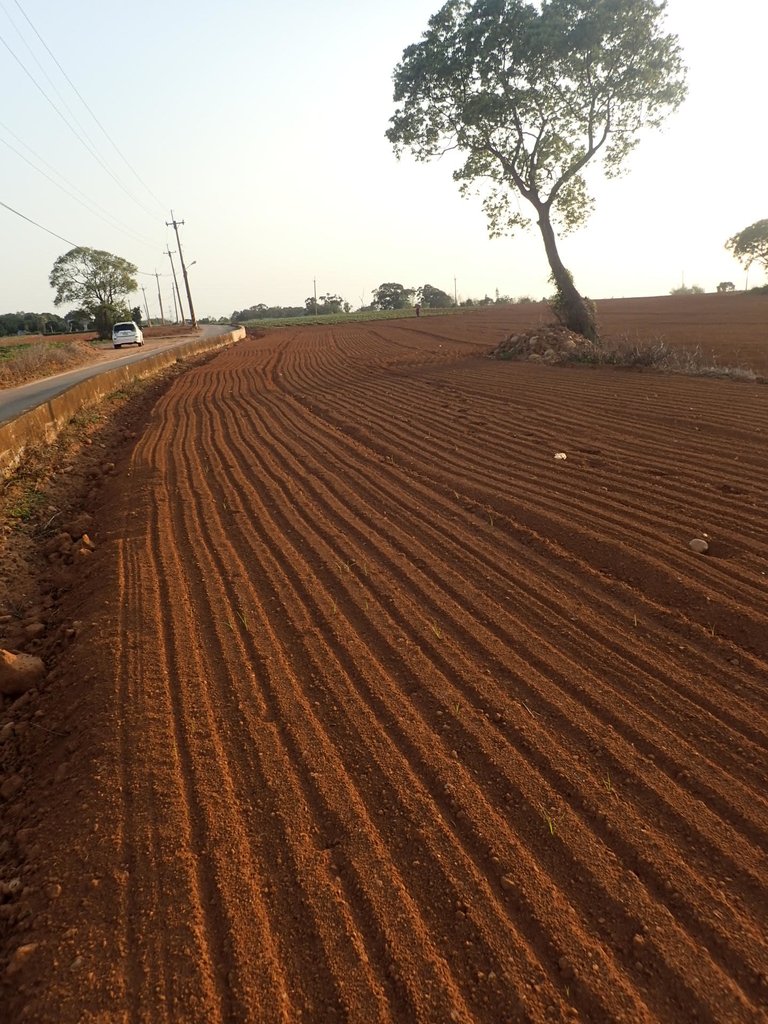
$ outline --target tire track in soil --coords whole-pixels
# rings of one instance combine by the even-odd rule
[[[758,529],[768,497],[766,449],[749,440],[768,430],[761,389],[743,386],[736,415],[727,383],[489,363],[478,356],[498,338],[501,322],[489,313],[478,319],[282,331],[235,347],[179,379],[160,400],[134,453],[109,586],[120,596],[111,657],[119,705],[114,783],[121,793],[119,899],[122,933],[102,954],[106,979],[122,964],[121,982],[105,1001],[128,1021],[401,1022],[758,1022],[768,1011],[766,864],[768,722],[765,697],[768,546]],[[710,530],[719,557],[692,559],[677,542],[694,522]],[[572,437],[567,473],[549,462],[562,437]]]

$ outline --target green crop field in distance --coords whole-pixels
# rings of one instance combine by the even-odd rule
[[[384,320],[408,318],[416,318],[413,308],[408,308],[397,310],[382,310],[320,315],[316,316],[302,316],[286,318],[256,319],[244,322],[240,325],[250,329],[291,327],[315,325],[330,325],[375,320]],[[422,309],[421,317],[429,316],[448,315],[460,312],[466,313],[476,307],[452,307],[443,309]]]

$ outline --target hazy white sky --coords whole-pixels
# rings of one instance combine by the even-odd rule
[[[543,248],[535,227],[511,239],[489,241],[479,200],[461,199],[446,161],[426,165],[396,160],[384,135],[393,109],[391,74],[405,46],[418,40],[441,0],[325,0],[221,0],[214,4],[197,0],[70,0],[0,0],[0,37],[29,70],[28,77],[0,40],[0,200],[71,241],[120,254],[147,271],[171,272],[164,249],[173,236],[165,226],[171,206],[184,224],[182,240],[198,317],[224,315],[255,303],[302,304],[317,277],[318,293],[336,292],[357,306],[384,280],[417,286],[428,282],[451,292],[455,275],[460,298],[494,292],[539,297],[551,291]],[[663,131],[646,139],[629,160],[629,173],[614,182],[598,181],[596,211],[584,229],[562,241],[561,251],[581,290],[593,297],[665,294],[682,280],[711,290],[724,278],[744,287],[745,274],[722,246],[728,236],[768,214],[766,193],[765,66],[768,8],[764,0],[669,0],[667,25],[680,36],[689,69],[689,98]],[[53,261],[70,247],[0,207],[0,311],[53,310],[53,293],[47,282]],[[59,180],[55,171],[105,212],[103,217],[87,210],[28,165],[7,143]],[[38,40],[25,13],[130,164],[122,162]],[[73,135],[35,85],[35,81],[66,114],[66,103],[90,139],[95,157]],[[153,316],[158,312],[154,278],[142,276]],[[166,311],[170,302],[170,277],[160,278]],[[749,284],[762,283],[755,268]]]

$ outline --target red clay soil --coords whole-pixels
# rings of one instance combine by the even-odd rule
[[[178,379],[157,403],[134,448],[96,500],[96,551],[63,602],[82,625],[41,699],[46,728],[13,819],[32,828],[36,866],[26,875],[30,915],[5,958],[24,944],[0,990],[10,1022],[228,1022],[485,1022],[758,1022],[768,1013],[768,716],[768,416],[765,386],[612,370],[495,362],[484,356],[510,324],[497,310],[459,317],[286,330],[239,344]],[[695,554],[688,541],[707,536],[709,554]]]
[[[704,358],[714,365],[727,365],[748,368],[763,376],[768,375],[768,294],[740,293],[710,294],[612,300],[603,300],[597,303],[599,321],[605,336],[625,338],[634,341],[659,339],[690,350],[698,348]]]

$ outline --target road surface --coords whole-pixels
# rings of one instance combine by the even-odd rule
[[[199,335],[191,334],[169,338],[146,339],[144,347],[135,349],[116,351],[114,357],[17,387],[0,390],[0,423],[4,423],[49,400],[72,386],[115,367],[140,361],[176,345],[187,342]],[[231,329],[229,325],[200,325],[201,337],[215,336]]]

